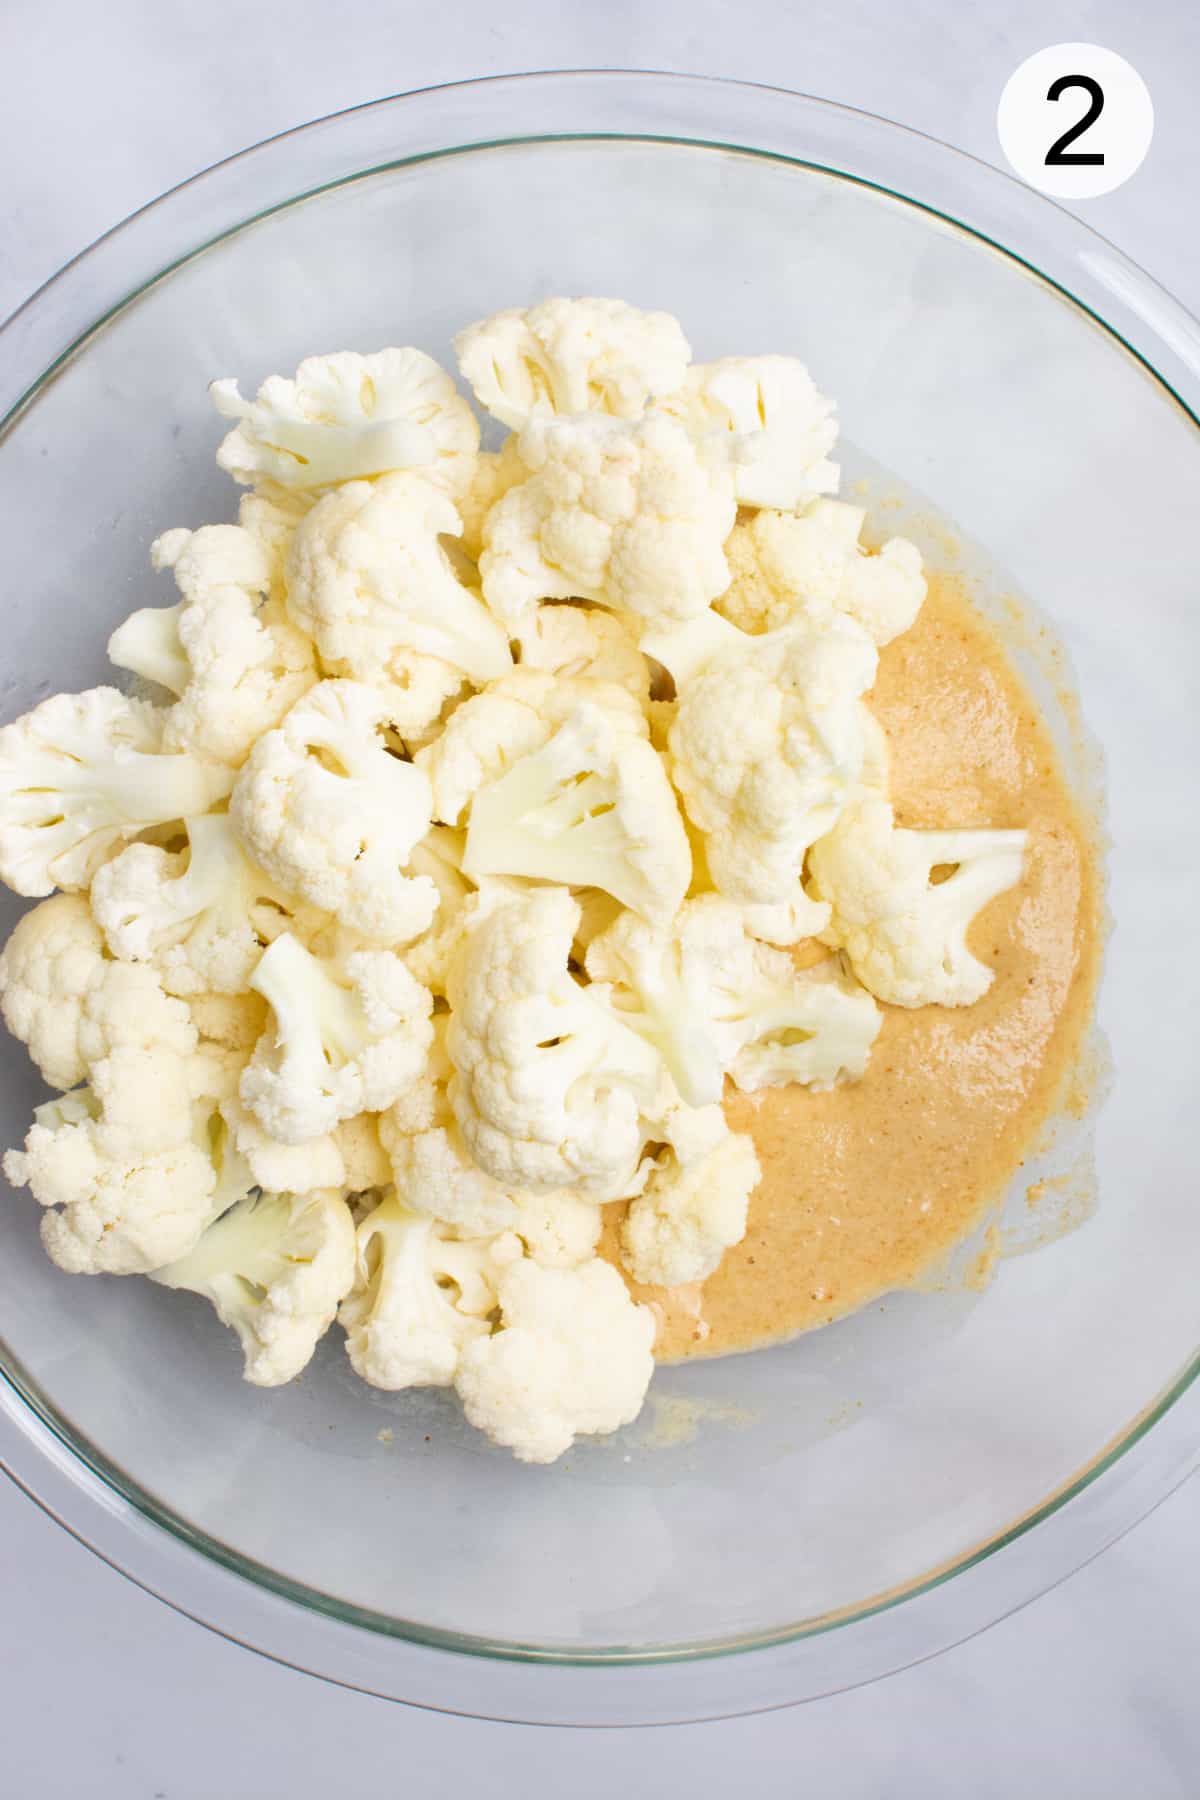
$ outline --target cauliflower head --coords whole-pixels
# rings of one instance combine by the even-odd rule
[[[91,1067],[91,1084],[37,1109],[23,1149],[5,1153],[4,1174],[14,1186],[28,1186],[44,1208],[41,1237],[51,1259],[68,1273],[146,1273],[187,1253],[213,1218],[250,1187],[251,1175],[223,1129],[214,1099],[196,1096],[188,1060],[160,1050],[118,1049]]]
[[[621,300],[593,298],[551,298],[529,309],[510,308],[462,330],[453,342],[461,370],[484,408],[512,430],[521,431],[535,411],[567,416],[597,411],[625,419],[639,419],[651,402],[680,388],[692,354],[678,321],[664,312],[644,312]]]
[[[660,415],[630,422],[586,413],[568,418],[534,416],[520,435],[520,455],[531,472],[527,481],[510,489],[486,517],[479,567],[485,599],[515,637],[526,629],[534,606],[545,599],[582,599],[651,618],[684,619],[704,610],[729,584],[723,546],[736,518],[732,480],[726,468],[703,462],[682,424]]]
[[[245,486],[269,482],[286,489],[311,489],[417,466],[454,491],[468,482],[480,435],[477,420],[449,374],[431,358],[414,348],[390,348],[369,355],[344,352],[304,359],[292,379],[272,375],[261,385],[253,402],[243,398],[234,379],[213,381],[209,390],[216,412],[239,422],[218,449],[217,464]]]
[[[639,644],[634,622],[623,615],[572,603],[547,603],[539,606],[519,641],[521,667],[547,672],[561,678],[598,680],[625,689],[643,705],[650,699],[651,671]]]
[[[864,755],[864,730],[859,697],[874,681],[878,653],[866,633],[853,621],[837,616],[820,625],[802,620],[780,632],[750,641],[749,647],[711,661],[682,688],[669,738],[673,779],[693,823],[703,834],[708,871],[717,890],[734,901],[757,904],[801,903],[800,881],[808,847],[831,828],[859,779]],[[809,933],[819,930],[828,919],[822,907],[809,908]]]
[[[755,633],[780,629],[801,613],[818,619],[838,611],[858,621],[879,648],[911,628],[924,600],[927,587],[917,547],[901,537],[888,540],[877,554],[867,554],[858,543],[865,510],[832,499],[819,499],[799,515],[764,509],[733,529],[725,548],[733,580],[716,604],[722,616],[746,632]]]
[[[480,687],[513,668],[506,632],[476,593],[462,582],[441,539],[458,537],[462,521],[448,493],[415,473],[398,473],[373,482],[349,482],[333,490],[316,503],[296,530],[288,557],[287,604],[291,620],[316,641],[327,670],[382,685],[394,680],[393,659],[418,655],[438,660]]]
[[[881,1020],[869,994],[837,977],[833,969],[798,973],[789,955],[747,935],[741,909],[711,894],[688,900],[668,927],[654,927],[626,911],[587,948],[586,967],[593,980],[605,983],[621,1019],[657,1049],[688,1107],[705,1108],[720,1100],[726,1075],[745,1090],[794,1082],[817,1088],[862,1075]]]
[[[156,969],[113,961],[106,953],[103,936],[84,896],[63,893],[31,909],[19,921],[0,956],[0,1010],[11,1033],[26,1044],[38,1068],[52,1086],[69,1089],[84,1079],[90,1066],[117,1049],[163,1050],[181,1058],[193,1054],[198,1034],[185,1003],[166,994]]]
[[[392,944],[410,941],[429,927],[439,900],[431,879],[406,873],[411,853],[430,827],[431,791],[424,771],[390,753],[386,736],[391,710],[388,692],[345,680],[325,680],[295,705],[279,727],[262,735],[238,777],[229,806],[234,827],[249,853],[287,892],[298,895],[373,942]]]
[[[182,995],[245,993],[264,946],[296,922],[297,904],[248,859],[228,814],[216,813],[185,821],[188,850],[175,855],[149,844],[132,844],[98,871],[91,889],[91,911],[114,957],[129,961],[150,961],[158,968],[167,993]]]
[[[565,889],[544,888],[493,907],[468,932],[456,956],[449,983],[451,1010],[445,1045],[454,1068],[448,1091],[455,1118],[474,1163],[501,1185],[543,1192],[572,1187],[594,1201],[630,1192],[647,1132],[645,1117],[660,1107],[663,1067],[655,1050],[621,1021],[602,995],[579,986],[567,970],[580,909]]]
[[[567,1451],[579,1436],[609,1434],[637,1417],[653,1372],[654,1317],[649,1308],[634,1303],[618,1272],[596,1257],[574,1268],[550,1268],[524,1258],[501,1270],[497,1286],[502,1326],[495,1333],[475,1336],[460,1353],[455,1384],[469,1422],[524,1462],[550,1463]]]
[[[351,1364],[364,1381],[389,1391],[416,1386],[449,1386],[454,1380],[462,1354],[470,1342],[489,1333],[488,1314],[495,1308],[495,1264],[491,1245],[460,1242],[430,1216],[409,1209],[397,1194],[389,1193],[358,1227],[355,1281],[340,1310]]]
[[[268,1001],[274,1024],[260,1039],[240,1081],[240,1098],[273,1138],[284,1144],[301,1144],[326,1136],[340,1121],[388,1107],[425,1070],[433,1040],[432,998],[394,953],[374,950],[352,952],[340,968],[314,956],[289,934],[284,934],[262,955],[251,986]]]
[[[624,717],[585,701],[543,745],[520,759],[501,777],[476,793],[471,806],[463,862],[468,877],[513,876],[598,888],[649,918],[670,918],[684,897],[692,874],[691,852],[678,807],[660,758],[641,731],[631,732]]]
[[[167,750],[188,750],[238,767],[263,731],[275,725],[319,677],[312,642],[289,622],[279,602],[270,598],[271,566],[267,548],[252,532],[236,525],[213,525],[194,531],[172,530],[155,539],[150,558],[157,569],[171,568],[185,601],[162,612],[172,619],[183,666],[181,685],[158,676],[179,698],[165,714],[163,740]],[[133,660],[128,636],[136,620],[151,621],[150,644],[163,634],[163,626],[154,626],[153,608],[127,622],[109,643],[110,658],[142,675],[155,679],[151,665]]]
[[[164,743],[164,716],[158,709],[105,686],[79,694],[55,694],[18,720],[0,728],[0,878],[21,895],[41,897],[57,888],[84,889],[113,847],[149,828],[208,811],[229,793],[236,775],[231,767],[185,752],[167,753]]]
[[[971,1005],[986,993],[995,975],[970,951],[967,939],[970,923],[984,906],[1020,881],[1027,834],[1020,830],[919,831],[895,828],[891,805],[879,797],[866,797],[843,814],[831,832],[813,847],[810,862],[813,889],[832,906],[827,940],[843,949],[860,982],[881,1000],[903,1007]],[[935,871],[947,872],[944,880],[934,880]]]
[[[803,364],[788,355],[765,355],[753,357],[734,356],[691,368],[680,391],[660,404],[660,409],[683,422],[710,458],[729,467],[739,505],[796,510],[816,495],[837,491],[840,470],[827,457],[838,436],[833,404],[820,394]]]
[[[331,1324],[355,1274],[355,1233],[350,1211],[340,1193],[328,1188],[295,1194],[261,1193],[245,1196],[209,1226],[189,1253],[152,1272],[152,1279],[169,1288],[189,1290],[210,1301],[221,1322],[235,1331],[243,1349],[245,1380],[260,1386],[279,1386],[295,1378],[310,1361],[318,1341]]]
[[[669,1141],[650,1169],[642,1193],[632,1200],[621,1228],[622,1263],[638,1284],[673,1287],[706,1280],[717,1269],[726,1251],[745,1236],[749,1198],[760,1180],[760,1166],[751,1137],[728,1130],[720,1105],[709,1105],[695,1112],[673,1142],[670,1116],[663,1129]]]

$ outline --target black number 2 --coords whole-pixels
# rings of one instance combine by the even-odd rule
[[[1080,165],[1104,165],[1103,152],[1069,152],[1067,148],[1097,121],[1104,107],[1105,99],[1100,83],[1090,76],[1071,74],[1058,77],[1048,89],[1047,100],[1056,102],[1070,89],[1077,88],[1086,92],[1090,99],[1089,107],[1076,123],[1060,136],[1051,146],[1045,155],[1045,166]]]

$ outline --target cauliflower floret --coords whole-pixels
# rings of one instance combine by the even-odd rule
[[[114,665],[164,689],[173,696],[181,695],[191,678],[191,666],[183,646],[179,628],[187,603],[181,601],[171,607],[144,607],[130,614],[110,636],[107,647],[108,658]]]
[[[188,750],[234,766],[241,765],[258,735],[275,724],[319,678],[312,643],[288,622],[278,602],[267,598],[271,576],[270,558],[262,541],[238,525],[213,525],[190,531],[179,529],[162,534],[152,545],[151,559],[156,569],[172,568],[185,602],[162,611],[162,624],[154,622],[155,608],[136,615],[110,639],[109,656],[118,664],[168,687],[180,697],[164,715],[163,743],[166,750]],[[177,642],[183,668],[172,673],[165,665],[170,630]]]
[[[338,1191],[317,1190],[294,1194],[264,1193],[242,1199],[206,1230],[191,1252],[152,1273],[152,1279],[171,1288],[189,1290],[210,1301],[222,1323],[236,1332],[244,1352],[244,1379],[259,1386],[277,1386],[292,1380],[304,1369],[355,1279],[355,1234],[350,1211]]]
[[[575,1268],[547,1268],[524,1258],[501,1270],[498,1285],[502,1327],[492,1335],[479,1335],[461,1351],[455,1383],[468,1421],[524,1462],[550,1463],[569,1449],[579,1435],[609,1434],[637,1417],[653,1372],[654,1318],[648,1307],[634,1304],[619,1274],[607,1263],[594,1258]]]
[[[510,308],[464,329],[453,341],[459,365],[481,405],[508,427],[520,431],[535,410],[564,415],[599,412],[625,419],[638,419],[653,399],[676,391],[683,381],[692,352],[677,320],[663,312],[646,313],[621,300],[555,297],[528,309]]]
[[[270,481],[286,488],[310,489],[418,465],[454,492],[469,481],[480,434],[477,420],[449,374],[427,355],[413,348],[390,348],[366,355],[348,351],[304,359],[292,379],[272,375],[261,385],[253,403],[242,398],[235,379],[213,381],[209,391],[218,414],[241,421],[224,439],[217,453],[218,464],[245,486]]]
[[[629,1193],[647,1133],[643,1117],[660,1106],[664,1072],[658,1055],[599,996],[577,985],[566,967],[580,911],[565,889],[545,888],[497,905],[474,924],[457,953],[449,985],[451,1011],[445,1043],[455,1071],[449,1085],[450,1102],[471,1158],[501,1185],[544,1192],[569,1186],[596,1200]]]
[[[346,956],[343,975],[309,953],[292,935],[279,936],[260,961],[251,985],[269,1001],[275,1024],[260,1040],[241,1080],[240,1097],[274,1138],[289,1145],[324,1137],[343,1119],[388,1108],[425,1067],[433,1039],[431,994],[417,983],[399,957],[387,951],[361,951]]]
[[[438,739],[415,754],[415,764],[429,776],[433,799],[433,816],[448,825],[460,824],[476,790],[498,779],[525,755],[541,747],[581,704],[589,703],[604,708],[622,735],[647,737],[645,714],[630,693],[607,682],[556,677],[538,671],[520,668],[456,708]]]
[[[118,1048],[160,1049],[185,1058],[196,1048],[197,1033],[184,1002],[166,996],[156,971],[113,961],[106,956],[102,934],[84,897],[64,893],[33,908],[21,918],[0,955],[0,1010],[11,1033],[27,1045],[34,1061],[50,1085],[68,1089],[85,1078],[89,1066]]]
[[[249,1053],[265,1028],[267,1017],[266,1003],[259,994],[249,992],[238,994],[198,994],[188,996],[187,1003],[189,1013],[201,1040],[223,1049]]]
[[[417,474],[399,473],[374,482],[352,482],[330,492],[314,506],[297,529],[288,559],[288,610],[292,620],[315,639],[327,670],[382,685],[394,679],[391,660],[397,653],[435,658],[481,687],[513,668],[507,635],[474,590],[462,584],[440,537],[457,537],[461,519],[449,495]]]
[[[584,678],[603,681],[621,687],[643,703],[650,697],[650,670],[630,619],[598,608],[566,603],[547,603],[539,606],[519,640],[521,665],[569,679]]]
[[[718,1268],[725,1251],[745,1236],[749,1197],[760,1180],[760,1167],[751,1137],[729,1131],[719,1105],[713,1104],[693,1112],[672,1140],[671,1116],[662,1127],[668,1144],[649,1172],[642,1194],[632,1201],[621,1228],[622,1263],[639,1284],[673,1287],[706,1280]]]
[[[251,1173],[225,1134],[213,1099],[197,1099],[189,1061],[163,1050],[118,1049],[92,1066],[92,1087],[79,1089],[38,1109],[22,1151],[8,1151],[3,1160],[4,1173],[14,1186],[29,1186],[36,1200],[49,1210],[42,1221],[42,1242],[53,1261],[69,1273],[145,1273],[187,1253],[211,1220],[250,1187]]]
[[[865,510],[835,500],[820,499],[798,516],[764,509],[745,524],[736,525],[725,547],[733,579],[716,604],[723,616],[748,633],[778,630],[801,612],[817,619],[839,611],[857,620],[880,648],[912,627],[927,592],[918,548],[903,538],[889,539],[877,554],[867,554],[858,543]]]
[[[391,755],[384,736],[390,717],[389,692],[334,679],[322,682],[292,709],[281,726],[262,736],[238,778],[229,807],[234,826],[251,854],[277,882],[372,941],[389,944],[409,941],[428,928],[437,906],[437,891],[430,878],[405,874],[411,852],[430,827],[430,784],[423,771]]]
[[[150,827],[207,811],[229,793],[236,775],[230,767],[189,754],[163,754],[163,713],[112,688],[100,687],[81,694],[55,694],[17,721],[0,728],[0,878],[19,893],[36,897],[50,894],[55,888],[84,889],[113,846]]]
[[[845,812],[832,830],[812,848],[810,864],[813,887],[833,908],[826,940],[843,948],[860,982],[881,1000],[904,1007],[969,1005],[980,999],[993,982],[993,971],[975,957],[966,943],[969,926],[980,909],[1020,880],[1027,834],[1020,830],[907,830],[894,827],[892,808],[884,799],[867,797]],[[943,880],[933,880],[935,870],[952,870]]]
[[[382,1188],[392,1181],[391,1162],[380,1137],[380,1122],[383,1115],[364,1113],[339,1123],[332,1135],[343,1161],[343,1176],[336,1185],[344,1186],[350,1193],[360,1193]]]
[[[248,1058],[241,1055],[231,1091],[221,1099],[221,1113],[234,1147],[247,1163],[254,1184],[269,1192],[291,1194],[321,1188],[349,1187],[341,1146],[333,1132],[298,1144],[279,1142],[243,1103],[238,1091]]]
[[[269,480],[240,495],[238,511],[238,523],[257,540],[266,556],[270,597],[282,610],[286,597],[286,567],[288,553],[297,527],[315,501],[316,495],[313,491],[286,488]]]
[[[246,857],[228,814],[210,814],[185,821],[189,848],[177,856],[146,844],[133,844],[98,871],[91,890],[91,908],[113,955],[122,960],[155,962],[167,992],[188,996],[205,993],[236,994],[244,992],[265,945],[295,922],[296,905]]]
[[[509,489],[527,479],[529,472],[520,458],[517,435],[509,435],[498,452],[480,451],[475,460],[470,483],[462,493],[456,495],[456,502],[462,523],[461,548],[468,559],[477,564],[483,547],[483,529],[488,514]]]
[[[402,1129],[404,1110],[382,1114],[379,1123],[380,1138],[390,1158],[390,1172],[398,1197],[412,1211],[434,1217],[468,1238],[490,1237],[505,1231],[515,1232],[539,1261],[567,1265],[581,1261],[593,1251],[601,1228],[600,1206],[567,1188],[537,1195],[499,1184],[473,1162],[443,1091],[440,1087],[431,1098],[429,1126],[414,1133]]]
[[[504,775],[474,795],[469,820],[462,869],[473,879],[491,875],[516,876],[599,888],[649,918],[670,918],[687,892],[692,870],[690,849],[677,804],[659,756],[642,735],[629,732],[621,719],[601,706],[582,704],[541,748],[520,759]]]
[[[691,368],[680,392],[660,403],[660,410],[683,421],[707,454],[729,464],[737,500],[742,506],[796,509],[817,495],[837,491],[840,470],[827,459],[838,433],[833,404],[819,393],[806,368],[797,359],[780,354],[751,357],[734,356]]]
[[[472,895],[472,888],[461,872],[464,842],[462,834],[441,826],[434,826],[412,853],[409,866],[412,873],[429,877],[438,890],[438,907],[429,930],[404,951],[405,962],[418,981],[437,995],[444,996],[450,964],[464,924],[464,910]]]
[[[655,929],[627,911],[588,947],[585,966],[592,979],[607,983],[620,1017],[659,1051],[683,1099],[693,1108],[719,1101],[727,1073],[744,1090],[792,1082],[825,1088],[841,1077],[861,1077],[881,1020],[870,996],[835,978],[833,970],[799,973],[788,955],[746,935],[741,909],[708,894],[686,902],[671,925]]]
[[[545,599],[580,598],[654,618],[687,618],[703,610],[728,585],[729,573],[722,548],[737,514],[729,471],[702,461],[682,425],[658,415],[631,422],[588,414],[573,418],[534,417],[520,436],[520,455],[532,472],[528,480],[510,490],[488,514],[479,566],[485,598],[515,637],[527,629],[534,604]]]
[[[868,635],[854,621],[836,615],[822,625],[803,620],[706,664],[681,690],[669,738],[673,779],[694,825],[704,834],[706,859],[713,884],[724,896],[742,903],[801,906],[800,882],[807,848],[830,829],[859,779],[864,753],[864,733],[859,696],[873,683],[878,655]],[[815,903],[809,910],[808,933],[823,929],[828,915]]]
[[[409,1210],[395,1194],[390,1194],[364,1219],[357,1232],[357,1272],[353,1290],[343,1303],[338,1317],[346,1332],[349,1358],[358,1375],[373,1386],[393,1390],[416,1386],[447,1386],[453,1382],[464,1346],[490,1331],[486,1316],[496,1305],[491,1246],[454,1241],[430,1216]]]

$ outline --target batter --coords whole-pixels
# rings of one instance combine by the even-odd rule
[[[934,578],[915,627],[882,651],[876,687],[867,699],[889,738],[896,823],[916,828],[1023,827],[1029,833],[1022,881],[976,916],[968,941],[975,954],[995,970],[994,984],[979,1003],[962,1009],[882,1007],[883,1021],[864,1079],[819,1095],[796,1086],[744,1095],[728,1088],[725,1109],[732,1128],[753,1134],[764,1174],[750,1203],[748,1231],[706,1283],[682,1289],[633,1288],[659,1315],[656,1354],[661,1362],[749,1349],[825,1324],[914,1279],[969,1233],[1005,1187],[1046,1118],[1061,1105],[1090,1013],[1099,959],[1099,877],[1093,845],[1066,783],[1047,729],[994,635],[951,580]],[[614,1257],[622,1206],[608,1210],[606,1245]]]

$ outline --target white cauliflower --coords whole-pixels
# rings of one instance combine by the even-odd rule
[[[670,926],[653,927],[626,911],[587,948],[586,967],[593,980],[606,983],[620,1017],[658,1050],[682,1097],[692,1107],[705,1107],[720,1099],[726,1074],[745,1090],[792,1082],[825,1088],[841,1077],[861,1077],[881,1021],[871,996],[834,978],[832,970],[798,973],[789,955],[747,936],[740,908],[707,894],[686,902]]]
[[[600,1204],[572,1190],[560,1190],[547,1194],[522,1194],[515,1196],[516,1210],[510,1229],[522,1242],[529,1257],[545,1267],[574,1267],[589,1260],[593,1255],[602,1232],[603,1212]]]
[[[250,1187],[251,1174],[223,1130],[214,1100],[196,1097],[189,1061],[165,1051],[123,1048],[93,1064],[91,1088],[78,1089],[38,1109],[23,1149],[6,1153],[3,1172],[14,1186],[29,1186],[36,1200],[48,1210],[42,1222],[42,1240],[50,1257],[68,1273],[145,1273],[187,1253],[213,1218]]]
[[[521,667],[548,672],[561,678],[598,680],[624,688],[642,703],[650,697],[650,671],[632,623],[627,617],[597,608],[568,603],[547,603],[539,606],[519,640]]]
[[[622,1263],[639,1284],[673,1287],[706,1280],[718,1268],[725,1251],[745,1236],[749,1198],[760,1178],[760,1168],[752,1138],[729,1130],[719,1105],[713,1104],[691,1114],[673,1140],[670,1115],[662,1130],[669,1142],[650,1170],[641,1194],[632,1200],[621,1229]]]
[[[558,677],[520,667],[457,707],[438,738],[415,754],[416,765],[428,775],[431,785],[434,817],[450,826],[460,825],[476,791],[498,779],[525,755],[541,747],[583,703],[604,707],[619,734],[646,737],[647,728],[643,710],[629,691],[606,682]]]
[[[229,793],[235,778],[232,768],[188,753],[164,754],[163,712],[110,688],[100,687],[83,693],[54,695],[18,720],[0,728],[0,878],[21,895],[44,896],[57,888],[84,889],[113,846],[151,827],[207,811]]]
[[[429,877],[406,874],[411,853],[430,827],[430,784],[424,772],[390,753],[385,736],[390,717],[389,693],[346,680],[322,681],[294,707],[279,727],[262,735],[238,778],[229,807],[234,826],[254,859],[287,891],[297,894],[371,941],[390,944],[409,941],[428,928],[437,906],[437,890]]]
[[[173,696],[181,696],[191,677],[191,666],[182,643],[179,626],[187,603],[182,601],[172,606],[142,608],[130,614],[110,636],[107,647],[108,658],[114,665],[164,689]]]
[[[451,1010],[445,1043],[455,1071],[449,1085],[450,1102],[467,1147],[476,1164],[504,1186],[544,1192],[569,1186],[596,1200],[630,1192],[647,1132],[644,1116],[659,1108],[664,1075],[659,1057],[599,996],[576,984],[566,967],[580,911],[565,889],[546,888],[495,906],[471,928],[458,952],[448,985]]]
[[[681,420],[708,454],[731,468],[737,502],[743,506],[796,509],[816,495],[836,491],[840,470],[827,459],[838,434],[833,405],[819,393],[806,368],[796,359],[782,354],[750,357],[733,356],[690,368],[681,390],[660,404],[660,410]]]
[[[343,1161],[343,1173],[337,1185],[342,1186],[352,1195],[386,1187],[392,1180],[391,1162],[380,1138],[380,1120],[384,1115],[363,1113],[341,1122],[331,1135]]]
[[[164,612],[173,618],[184,669],[167,682],[165,667],[157,678],[180,696],[164,716],[163,744],[167,750],[188,750],[234,766],[242,764],[258,735],[276,724],[319,677],[310,640],[289,623],[278,601],[268,598],[272,571],[266,547],[252,532],[235,525],[213,525],[190,531],[179,529],[162,534],[150,548],[155,568],[172,568],[185,602]],[[134,662],[124,628],[109,642],[110,659],[154,679],[149,661]]]
[[[724,550],[733,575],[730,585],[716,603],[721,615],[746,632],[757,633],[779,629],[801,613],[818,619],[838,611],[856,619],[880,648],[911,627],[925,598],[926,584],[917,547],[901,537],[888,540],[877,554],[867,554],[858,543],[865,510],[832,499],[816,500],[800,515],[764,510],[734,528]]]
[[[690,848],[674,795],[659,756],[642,734],[629,731],[621,717],[587,702],[574,711],[546,743],[517,761],[504,775],[476,793],[470,811],[462,869],[469,877],[514,876],[599,888],[649,918],[669,918],[684,898],[692,873]]]
[[[601,1224],[599,1205],[566,1188],[538,1195],[500,1184],[473,1162],[444,1093],[440,1087],[432,1098],[429,1126],[416,1132],[403,1130],[404,1110],[383,1113],[379,1122],[380,1139],[388,1154],[397,1197],[412,1211],[432,1216],[468,1238],[490,1237],[511,1230],[525,1241],[530,1254],[547,1263],[572,1264],[592,1254]]]
[[[637,420],[653,399],[675,392],[683,381],[692,352],[677,320],[663,312],[645,313],[621,300],[550,298],[528,309],[510,308],[464,329],[453,341],[460,367],[482,406],[508,427],[520,431],[536,410],[565,415],[599,412]]]
[[[241,494],[238,510],[238,523],[257,540],[266,556],[269,590],[272,600],[282,606],[286,599],[286,569],[288,553],[297,527],[317,497],[315,491],[287,488],[270,481],[265,481]]]
[[[534,417],[520,436],[520,455],[531,471],[529,480],[509,490],[487,516],[479,565],[485,599],[516,637],[527,628],[534,605],[545,599],[581,598],[650,618],[683,619],[702,611],[725,589],[730,576],[722,548],[737,513],[728,470],[703,462],[681,424],[658,415],[631,422],[589,414],[573,418]]]
[[[450,964],[464,924],[465,909],[474,891],[462,872],[463,834],[435,825],[412,853],[409,867],[413,874],[426,876],[433,881],[438,893],[438,906],[430,928],[404,951],[405,962],[416,978],[436,995],[444,996]]]
[[[472,461],[479,442],[479,426],[469,405],[458,393],[452,377],[427,355],[413,348],[390,348],[366,355],[347,351],[304,359],[292,379],[272,375],[261,385],[253,403],[242,398],[235,379],[213,381],[209,391],[218,414],[240,422],[223,440],[217,455],[219,465],[245,486],[269,481],[286,488],[310,489],[418,466],[454,491],[470,480]]]
[[[198,994],[188,996],[186,1004],[189,1014],[201,1040],[222,1049],[249,1053],[266,1026],[267,1010],[265,1001],[255,992],[236,994]]]
[[[133,844],[98,870],[91,889],[91,909],[114,957],[155,963],[167,992],[187,996],[207,993],[236,995],[245,991],[264,947],[296,922],[297,904],[247,858],[228,814],[209,814],[186,821],[188,849],[176,855],[147,844]]]
[[[993,972],[970,951],[966,937],[972,920],[985,905],[1020,881],[1027,834],[1020,830],[972,830],[926,831],[895,828],[891,806],[881,798],[867,797],[845,812],[831,831],[813,847],[809,864],[813,887],[833,908],[826,940],[843,948],[860,982],[881,1000],[904,1007],[970,1005],[982,997],[993,981]]]
[[[327,965],[285,933],[262,955],[251,985],[267,999],[275,1022],[260,1040],[241,1080],[240,1097],[274,1139],[296,1145],[325,1136],[342,1120],[388,1107],[425,1068],[433,1038],[430,992],[419,985],[398,956],[386,951],[360,951],[345,957],[344,971]]]
[[[278,1386],[295,1378],[305,1367],[353,1282],[355,1269],[355,1233],[350,1211],[338,1191],[317,1189],[297,1194],[262,1193],[245,1197],[211,1225],[188,1254],[152,1272],[152,1279],[166,1287],[189,1290],[210,1301],[222,1323],[236,1331],[244,1354],[244,1379],[259,1386]]]
[[[463,1350],[474,1339],[488,1334],[487,1314],[495,1308],[495,1265],[490,1245],[456,1242],[430,1216],[409,1210],[397,1195],[389,1194],[363,1221],[357,1232],[357,1272],[353,1290],[343,1303],[338,1317],[346,1332],[348,1355],[357,1374],[373,1386],[393,1390],[416,1386],[447,1386],[453,1382]]]
[[[106,955],[102,934],[84,897],[64,893],[33,908],[21,918],[0,955],[0,1010],[11,1033],[26,1044],[41,1073],[52,1086],[69,1089],[85,1078],[90,1065],[118,1049],[160,1049],[182,1058],[193,1054],[198,1035],[185,1003],[164,994],[159,974],[150,968],[115,962]]]
[[[669,738],[673,779],[694,825],[704,834],[706,860],[713,884],[724,896],[742,903],[801,906],[800,880],[808,847],[830,829],[859,779],[864,758],[864,731],[859,697],[874,681],[878,653],[866,633],[852,620],[837,616],[820,625],[804,620],[706,664],[681,690]],[[809,910],[808,933],[816,932],[828,921],[823,909],[815,905]]]
[[[330,492],[311,509],[296,531],[288,558],[288,610],[292,620],[316,641],[327,670],[383,685],[394,679],[392,664],[395,655],[434,657],[480,687],[513,668],[507,635],[475,591],[462,583],[440,538],[459,535],[460,516],[447,493],[416,474],[400,473],[372,482],[350,482]]]
[[[517,435],[509,435],[498,452],[480,451],[475,460],[469,485],[455,496],[462,526],[460,542],[462,550],[471,561],[477,563],[483,547],[483,528],[490,511],[510,488],[527,479],[529,472],[520,458]]]
[[[594,1258],[575,1268],[547,1268],[524,1258],[501,1270],[498,1286],[502,1328],[490,1335],[479,1335],[461,1350],[455,1382],[468,1421],[524,1462],[550,1463],[569,1449],[578,1436],[612,1433],[637,1417],[653,1372],[654,1317],[647,1307],[634,1304],[619,1274],[607,1263]]]
[[[241,1054],[232,1090],[221,1099],[221,1114],[232,1143],[249,1168],[253,1183],[267,1192],[292,1194],[320,1188],[348,1188],[345,1159],[335,1132],[297,1144],[277,1141],[242,1101],[238,1090],[247,1059]]]

